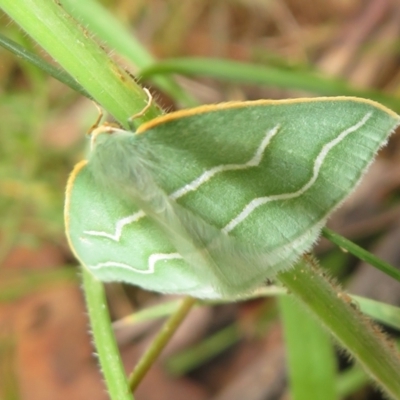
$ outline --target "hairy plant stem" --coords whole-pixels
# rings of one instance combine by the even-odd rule
[[[389,394],[395,399],[400,399],[400,382],[398,378],[400,371],[400,361],[399,354],[394,345],[385,336],[374,323],[361,313],[353,303],[350,297],[328,279],[325,272],[319,266],[315,259],[311,256],[304,256],[295,268],[287,272],[279,274],[278,278],[287,288],[322,324],[336,339],[339,343],[353,355],[371,377],[378,383],[385,393]]]
[[[95,345],[104,377],[106,382],[108,391],[112,400],[134,400],[129,388],[117,345],[115,339],[108,310],[103,284],[99,281],[84,267],[82,270],[83,281],[83,285],[90,322]]]

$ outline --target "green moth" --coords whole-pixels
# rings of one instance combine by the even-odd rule
[[[92,134],[92,145],[88,159],[79,163],[72,172],[66,189],[65,222],[69,242],[80,263],[102,281],[122,281],[160,292],[187,294],[202,298],[235,298],[250,292],[278,273],[291,267],[303,253],[310,250],[329,216],[356,186],[378,150],[399,123],[399,116],[381,105],[368,100],[346,97],[273,101],[265,100],[210,105],[176,112],[159,117],[139,127],[136,132],[99,127]]]

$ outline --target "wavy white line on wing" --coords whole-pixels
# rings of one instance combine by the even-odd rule
[[[94,270],[99,270],[105,268],[116,268],[128,270],[136,273],[145,274],[153,274],[155,270],[155,264],[159,261],[169,260],[174,259],[182,259],[181,255],[177,253],[161,254],[163,253],[157,253],[151,255],[148,260],[148,269],[144,270],[135,268],[128,264],[111,261],[100,263],[94,265],[88,266],[89,269]]]
[[[257,149],[253,157],[248,161],[244,163],[240,164],[225,164],[214,167],[206,171],[201,175],[188,184],[179,189],[172,193],[169,197],[174,200],[175,200],[183,196],[189,192],[197,190],[201,185],[205,183],[209,180],[215,175],[221,172],[246,169],[258,166],[262,160],[266,147],[268,146],[271,140],[279,131],[280,126],[279,124],[267,132],[261,143]]]
[[[300,196],[304,193],[314,184],[318,177],[321,168],[326,157],[331,149],[344,140],[346,136],[362,127],[369,120],[373,112],[369,112],[358,122],[342,132],[334,139],[323,146],[314,163],[312,177],[305,185],[295,192],[280,194],[269,196],[256,198],[250,201],[239,214],[228,223],[222,230],[223,232],[228,233],[232,231],[235,227],[243,221],[257,208],[271,201],[292,199]]]
[[[115,228],[114,233],[108,233],[101,231],[92,231],[90,230],[84,231],[84,233],[91,236],[95,236],[106,237],[114,241],[119,241],[122,234],[122,231],[124,227],[125,226],[132,223],[137,221],[145,216],[145,213],[141,210],[129,216],[123,218],[117,221]]]

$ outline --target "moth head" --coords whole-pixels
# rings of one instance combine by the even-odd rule
[[[101,125],[96,127],[95,127],[90,130],[89,129],[88,135],[90,135],[90,150],[92,151],[96,145],[100,142],[102,136],[104,139],[106,135],[110,135],[114,133],[120,132],[124,132],[123,131],[117,124],[109,123],[105,123]]]

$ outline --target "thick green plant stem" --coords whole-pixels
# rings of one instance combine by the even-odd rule
[[[86,27],[104,42],[107,46],[134,63],[137,68],[143,68],[149,66],[155,62],[151,54],[133,34],[129,27],[124,27],[122,23],[114,16],[97,0],[63,0],[63,5],[67,11],[78,19],[82,19],[85,23]],[[171,77],[163,76],[158,76],[151,80],[153,82],[176,101],[186,107],[198,105],[196,100],[188,93],[182,89]]]
[[[197,300],[188,296],[183,299],[181,305],[177,310],[165,323],[153,342],[142,357],[129,378],[129,385],[132,391],[134,391],[155,361],[177,329],[183,320],[189,312]]]
[[[0,0],[0,7],[47,51],[101,106],[112,114],[120,123],[129,128],[128,119],[133,115],[142,111],[148,101],[147,96],[129,73],[117,65],[81,26],[63,8],[60,2],[55,0]],[[139,123],[152,119],[161,113],[157,105],[153,104],[142,118],[138,118],[135,123]]]
[[[395,347],[376,326],[353,305],[349,296],[329,282],[324,271],[320,269],[315,260],[310,256],[305,256],[295,268],[287,272],[279,274],[278,278],[301,303],[316,316],[341,345],[349,351],[361,364],[367,372],[380,386],[384,391],[394,399],[400,399],[400,360],[399,355]]]
[[[90,272],[83,268],[82,270],[84,291],[85,293],[87,307],[89,315],[91,328],[100,363],[111,399],[114,400],[133,400],[127,381],[123,365],[122,364],[119,351],[115,341],[107,306],[105,295],[102,283],[95,278]]]

